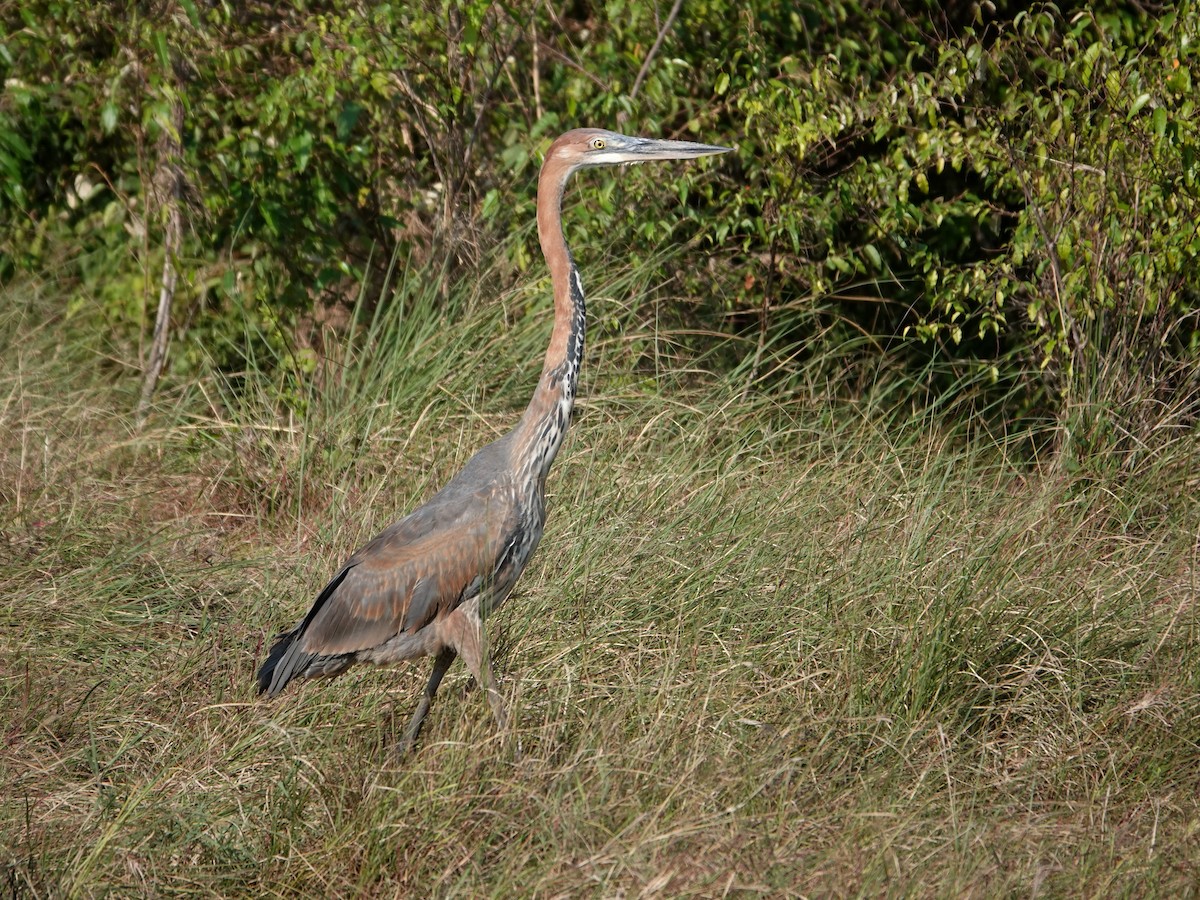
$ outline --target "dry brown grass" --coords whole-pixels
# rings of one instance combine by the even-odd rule
[[[100,365],[63,365],[45,334],[20,316],[7,320],[0,388],[0,771],[5,789],[0,827],[5,892],[17,896],[442,896],[1183,895],[1200,882],[1200,682],[1195,438],[1178,438],[1134,479],[1048,476],[938,422],[883,423],[869,411],[812,397],[781,404],[715,377],[632,379],[621,341],[596,344],[577,421],[551,482],[550,521],[541,551],[491,628],[515,723],[496,735],[486,703],[457,668],[446,681],[416,755],[398,764],[387,752],[424,682],[425,666],[359,672],[260,702],[251,678],[272,633],[298,616],[342,555],[424,495],[494,432],[520,402],[519,367],[540,341],[540,323],[516,320],[510,345],[489,344],[468,362],[407,376],[358,371],[288,419],[266,392],[223,398],[219,381],[169,394],[148,432],[133,433],[129,392]],[[471,332],[487,335],[500,314],[477,307]],[[63,353],[89,359],[87,341]]]

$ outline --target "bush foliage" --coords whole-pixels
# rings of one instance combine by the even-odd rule
[[[362,291],[382,298],[389,262],[443,256],[448,277],[460,277],[504,233],[513,281],[537,258],[530,222],[538,156],[556,132],[582,124],[737,144],[736,160],[671,175],[681,206],[662,213],[661,179],[635,178],[622,185],[619,203],[603,187],[570,213],[577,240],[621,234],[609,260],[652,257],[668,242],[684,248],[663,260],[664,274],[708,331],[745,332],[759,344],[757,358],[795,359],[814,343],[868,334],[870,352],[912,375],[914,360],[947,360],[952,376],[1016,387],[1021,412],[1048,412],[1068,424],[1081,408],[1122,409],[1120,425],[1093,423],[1071,434],[1152,433],[1168,408],[1172,422],[1191,417],[1200,340],[1200,222],[1195,87],[1200,78],[1200,14],[1190,1],[1148,16],[1142,4],[915,3],[906,5],[697,2],[680,5],[610,2],[524,7],[486,2],[401,4],[324,0],[291,4],[34,0],[5,8],[0,136],[1,276],[51,272],[73,286],[73,309],[99,313],[132,355],[147,324],[161,258],[163,139],[182,143],[188,233],[172,363],[177,374],[211,359],[236,366],[246,319],[287,345],[296,325]],[[698,253],[708,264],[681,264],[680,254]]]

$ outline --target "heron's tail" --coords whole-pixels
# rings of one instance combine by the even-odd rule
[[[303,665],[299,666],[295,665],[296,659],[299,654],[295,643],[298,629],[278,635],[266,660],[258,671],[257,678],[258,691],[275,697],[297,673],[297,668],[307,668]],[[280,664],[286,659],[289,664],[281,668]]]
[[[328,677],[340,674],[354,662],[354,654],[325,655],[308,652],[302,649],[298,640],[304,628],[303,624],[293,630],[279,635],[257,675],[258,692],[273,697],[283,690],[290,681],[297,677]]]

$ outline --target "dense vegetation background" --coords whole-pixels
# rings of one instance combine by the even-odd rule
[[[1179,894],[1200,879],[1200,649],[1196,416],[1200,411],[1200,10],[1194,2],[677,2],[417,2],[0,1],[0,650],[3,887],[15,896],[188,893],[688,894]],[[252,701],[249,678],[269,633],[291,621],[343,555],[429,493],[524,405],[545,342],[548,286],[531,221],[539,156],[559,131],[582,125],[736,146],[715,161],[582,176],[567,194],[566,227],[591,296],[592,338],[577,431],[555,470],[550,531],[495,637],[517,723],[498,737],[478,696],[446,688],[415,760],[389,760],[393,700],[403,722],[424,673],[351,676],[269,707]]]
[[[176,271],[170,372],[182,378],[211,363],[233,369],[245,364],[244,321],[282,345],[310,339],[314,324],[364,291],[385,304],[388,268],[436,258],[448,283],[463,277],[509,234],[501,289],[528,278],[537,251],[529,226],[539,153],[557,132],[582,123],[735,143],[738,155],[707,177],[677,180],[678,205],[662,205],[660,180],[646,178],[571,211],[578,233],[612,235],[610,264],[660,255],[662,274],[693,302],[671,315],[705,329],[754,339],[761,372],[789,375],[761,357],[795,360],[820,346],[862,338],[863,356],[929,379],[924,363],[938,359],[935,394],[988,378],[1019,402],[1002,415],[1050,415],[1071,426],[1063,435],[1100,443],[1144,440],[1161,417],[1138,403],[1175,405],[1196,386],[1198,271],[1197,13],[1193,4],[822,3],[549,4],[528,11],[502,4],[40,3],[6,4],[0,136],[1,277],[51,273],[70,293],[64,314],[103,320],[117,357],[135,371],[144,365],[168,253]],[[663,249],[688,241],[703,249],[706,265],[689,267]]]

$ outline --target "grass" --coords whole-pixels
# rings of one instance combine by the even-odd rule
[[[1200,650],[1196,435],[1180,433],[1119,478],[1107,466],[1043,467],[943,414],[902,414],[810,390],[774,391],[706,371],[655,327],[655,303],[625,301],[649,290],[631,274],[593,288],[594,329],[576,420],[550,482],[548,532],[514,596],[489,625],[514,725],[497,735],[486,703],[460,666],[446,680],[415,755],[399,763],[387,753],[426,679],[429,662],[301,686],[272,704],[256,699],[251,680],[271,635],[300,616],[340,559],[443,482],[481,444],[513,423],[533,385],[548,328],[541,284],[501,298],[463,293],[444,303],[412,278],[396,304],[309,378],[255,371],[167,386],[147,430],[132,426],[136,386],[99,339],[53,319],[54,299],[10,288],[0,316],[0,728],[2,891],[9,896],[879,896],[1183,896],[1200,884]]]

